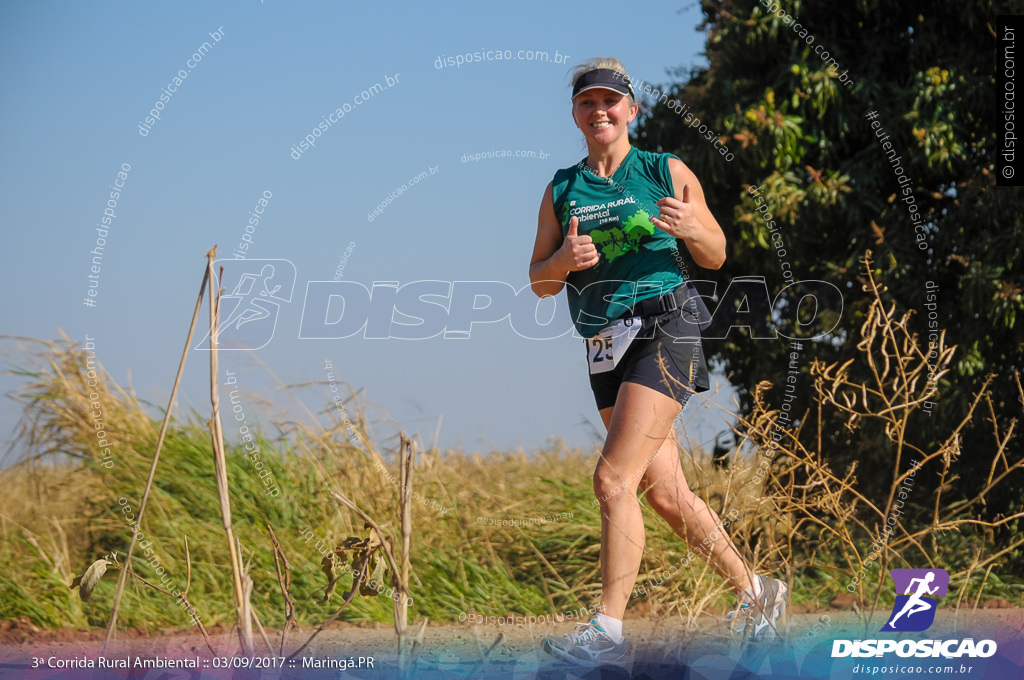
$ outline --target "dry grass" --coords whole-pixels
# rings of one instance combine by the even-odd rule
[[[727,468],[714,467],[706,451],[681,451],[686,478],[721,516],[735,509],[739,518],[728,530],[759,570],[787,575],[795,601],[824,604],[843,592],[869,555],[869,546],[884,525],[911,457],[952,485],[964,428],[987,408],[987,382],[980,386],[973,408],[935,450],[923,450],[905,436],[907,419],[922,407],[926,358],[893,309],[884,309],[875,283],[867,288],[875,300],[862,331],[861,352],[873,378],[865,385],[853,382],[846,366],[813,365],[815,399],[798,426],[785,432],[766,479],[757,482],[758,460],[738,459]],[[456,620],[461,613],[547,615],[594,604],[599,594],[599,519],[590,482],[598,450],[570,450],[558,442],[534,454],[496,453],[487,456],[429,449],[417,461],[412,518],[410,619]],[[23,352],[37,368],[24,371],[22,447],[27,460],[0,473],[9,502],[0,514],[0,620],[26,615],[39,626],[102,627],[108,619],[114,580],[108,575],[97,586],[91,603],[81,603],[67,585],[91,563],[112,550],[124,552],[130,535],[117,503],[119,496],[137,504],[160,422],[97,365],[99,400],[116,464],[106,469],[98,458],[87,381],[86,355],[66,338],[55,342],[35,342]],[[266,627],[282,628],[287,620],[280,555],[287,557],[295,622],[305,625],[323,622],[334,609],[317,603],[326,586],[318,543],[328,549],[367,532],[362,520],[330,498],[332,489],[342,493],[377,522],[394,547],[400,544],[400,492],[379,466],[398,479],[397,446],[377,445],[363,402],[350,398],[344,405],[355,434],[328,399],[325,384],[290,386],[324,396],[324,409],[298,418],[276,414],[278,437],[257,439],[282,493],[269,498],[239,446],[227,444],[226,466],[231,485],[233,523],[254,583],[252,606]],[[1021,538],[1006,542],[996,528],[1014,526],[1021,515],[996,519],[985,516],[985,494],[1010,483],[1019,485],[1022,462],[1002,448],[991,464],[989,483],[972,498],[955,504],[921,494],[910,499],[916,523],[903,518],[855,594],[865,612],[891,594],[884,570],[898,566],[934,566],[949,569],[957,603],[974,606],[990,596],[1020,601],[1021,584],[1003,565],[1020,557]],[[162,564],[180,585],[186,578],[185,538],[190,543],[191,599],[208,625],[231,624],[235,617],[223,531],[214,520],[219,511],[208,433],[197,416],[188,422],[172,421],[143,530],[153,542]],[[805,433],[806,424],[838,410],[852,429],[878,423],[890,434],[892,491],[886,504],[873,503],[858,490],[859,469],[833,470],[819,444]],[[679,616],[690,623],[730,602],[723,582],[699,561],[641,597],[656,615]],[[154,630],[190,624],[157,590],[132,580],[126,593],[122,622]],[[646,505],[647,546],[640,579],[653,579],[689,551]],[[762,384],[753,412],[737,425],[739,451],[766,451],[778,415],[764,407]],[[390,599],[355,597],[343,619],[390,621],[394,613]],[[488,526],[476,518],[529,520],[572,511],[572,519],[528,526]],[[993,436],[1005,443],[1014,425],[992,422]],[[939,371],[947,367],[954,348],[941,347]],[[152,568],[137,559],[134,570],[152,581]],[[271,525],[281,548],[276,558],[266,526]]]

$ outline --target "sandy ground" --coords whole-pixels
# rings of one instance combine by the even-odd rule
[[[550,660],[539,650],[544,637],[572,632],[572,623],[533,625],[426,624],[415,652],[419,677],[541,677]],[[628,619],[624,630],[637,658],[660,660],[681,669],[698,658],[737,658],[749,648],[730,638],[722,618],[707,616],[688,629],[681,617]],[[393,627],[382,624],[359,625],[336,623],[320,634],[298,657],[276,673],[249,673],[249,677],[309,677],[318,673],[313,670],[303,671],[303,659],[345,659],[374,658],[374,667],[346,671],[347,677],[393,677],[396,638]],[[102,650],[104,631],[32,631],[23,624],[5,625],[0,653],[0,677],[53,677],[47,674],[33,676],[29,671],[33,657],[44,659],[96,658]],[[890,611],[877,610],[868,625],[858,612],[837,610],[789,615],[782,640],[772,647],[790,656],[801,656],[831,643],[832,639],[874,638]],[[1024,638],[1024,610],[1017,608],[971,610],[940,609],[931,628],[917,637],[970,636],[978,640],[995,636]],[[105,656],[114,658],[155,657],[212,659],[213,655],[197,631],[175,631],[153,636],[134,630],[122,632]],[[227,658],[239,653],[237,637],[227,630],[210,631],[216,655]],[[284,656],[292,654],[312,633],[312,627],[290,632]],[[257,655],[272,656],[257,632]],[[280,632],[267,631],[277,655]],[[622,677],[644,677],[626,672]],[[73,674],[65,677],[101,677]]]

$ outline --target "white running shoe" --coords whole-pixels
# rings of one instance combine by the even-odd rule
[[[599,626],[594,619],[585,624],[579,623],[574,633],[559,637],[547,637],[541,647],[548,654],[581,666],[596,666],[606,663],[615,664],[622,663],[626,658],[627,643],[623,640],[616,644],[604,629]]]
[[[777,635],[777,625],[787,606],[788,588],[783,581],[759,574],[761,589],[760,595],[751,603],[742,603],[734,610],[727,613],[726,618],[732,633],[754,641],[773,640]]]

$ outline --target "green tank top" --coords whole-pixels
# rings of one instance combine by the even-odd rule
[[[598,264],[582,271],[570,272],[566,279],[568,302],[576,330],[584,337],[590,337],[627,313],[637,301],[669,293],[684,281],[675,257],[676,238],[653,225],[649,217],[658,215],[657,200],[675,195],[668,164],[673,155],[642,151],[632,147],[623,162],[610,178],[600,177],[587,166],[585,158],[576,165],[556,171],[553,181],[553,205],[561,225],[563,238],[567,235],[572,215],[578,218],[578,235],[590,235],[601,257]]]

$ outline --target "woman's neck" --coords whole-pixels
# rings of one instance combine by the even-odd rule
[[[610,177],[622,163],[632,148],[627,139],[623,144],[618,144],[613,147],[590,148],[586,162],[592,172],[602,177]]]

